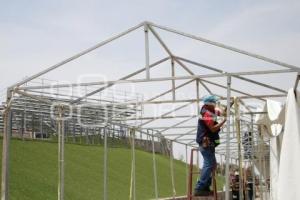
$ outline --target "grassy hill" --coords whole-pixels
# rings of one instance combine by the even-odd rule
[[[10,161],[11,166],[10,177],[10,199],[15,200],[48,200],[57,199],[57,144],[52,142],[30,141],[12,140],[11,144]],[[102,199],[103,195],[103,147],[98,145],[87,145],[65,144],[65,199],[70,200],[85,200]],[[129,199],[131,162],[131,153],[129,148],[110,148],[108,155],[108,198],[114,200]],[[138,200],[145,199],[150,199],[154,197],[153,171],[152,168],[152,154],[140,150],[136,150],[136,191]],[[157,155],[157,165],[159,196],[161,197],[172,196],[172,186],[170,174],[170,162],[168,158],[161,155]],[[174,161],[175,177],[175,182],[177,195],[186,195],[186,169],[185,164],[179,161]],[[219,188],[223,184],[223,180],[219,179]],[[2,140],[1,145],[2,150]]]

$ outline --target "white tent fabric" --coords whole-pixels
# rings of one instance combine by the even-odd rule
[[[256,123],[262,124],[261,129],[262,134],[266,137],[270,137],[270,162],[268,163],[270,167],[269,171],[270,179],[270,198],[273,200],[277,200],[277,188],[279,169],[279,164],[281,145],[282,132],[283,128],[285,110],[282,105],[282,103],[271,100],[267,100],[267,102],[264,107],[263,111],[268,113],[267,115],[265,114],[258,115],[256,118]],[[260,167],[258,161],[255,165],[259,172],[263,174],[264,170],[260,170]]]
[[[284,127],[284,131],[281,148],[280,159],[279,173],[278,182],[278,200],[293,199],[300,199],[300,191],[299,187],[300,173],[300,108],[300,100],[297,101],[293,89],[289,89],[288,96],[286,104],[286,118]],[[300,97],[300,93],[297,93],[297,96]]]
[[[285,114],[282,103],[277,101],[271,100],[268,99],[265,105],[264,104],[263,112],[267,112],[268,113],[267,115],[263,114],[257,115],[256,118],[256,123],[263,125],[262,128],[262,133],[266,136],[277,136],[282,132],[282,128],[284,123],[285,116],[283,115]]]
[[[282,138],[283,134],[278,135],[280,136],[270,138],[270,199],[275,200],[279,199],[277,198],[277,194],[278,188],[277,186],[278,184],[279,168],[280,158],[280,154]]]

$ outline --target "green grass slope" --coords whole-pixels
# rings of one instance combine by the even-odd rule
[[[51,200],[57,199],[57,169],[58,165],[57,158],[57,144],[49,142],[30,141],[12,140],[10,148],[10,196],[12,200]],[[67,144],[65,146],[65,199],[70,200],[84,200],[103,199],[103,146]],[[115,200],[129,199],[131,164],[131,150],[127,148],[110,148],[108,155],[108,199]],[[136,192],[138,200],[149,199],[154,198],[154,186],[153,175],[152,154],[140,150],[136,150]],[[166,156],[157,155],[157,165],[159,196],[161,197],[172,196],[172,185],[170,173],[170,161]],[[175,177],[175,184],[177,195],[185,195],[186,191],[186,169],[185,164],[179,161],[174,161]],[[220,188],[224,180],[219,180]]]

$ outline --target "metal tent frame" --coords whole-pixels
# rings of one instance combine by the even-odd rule
[[[249,99],[259,102],[264,102],[268,98],[286,97],[287,91],[277,87],[251,79],[244,77],[250,75],[259,75],[292,73],[297,75],[294,86],[295,90],[298,85],[300,69],[299,67],[230,46],[176,30],[171,28],[159,25],[151,22],[145,21],[92,47],[85,50],[46,69],[11,86],[7,90],[7,95],[5,107],[3,109],[4,132],[3,137],[2,180],[1,199],[5,200],[9,199],[8,187],[9,167],[9,148],[12,124],[11,117],[14,104],[17,98],[24,97],[24,99],[29,99],[49,105],[56,104],[57,123],[59,150],[59,186],[58,199],[62,200],[64,193],[64,145],[65,135],[64,130],[65,122],[64,113],[71,108],[77,108],[85,100],[115,85],[129,83],[133,84],[163,82],[171,82],[172,84],[170,89],[149,99],[123,102],[109,102],[114,106],[123,106],[123,108],[130,106],[134,106],[170,104],[184,104],[157,117],[158,116],[142,117],[116,117],[129,110],[124,109],[118,113],[113,113],[110,117],[106,118],[110,124],[124,127],[130,130],[130,136],[135,138],[135,132],[140,132],[150,137],[153,142],[155,137],[160,138],[166,138],[173,143],[179,143],[185,145],[187,151],[189,147],[197,147],[194,138],[187,137],[195,134],[196,126],[188,126],[183,124],[198,117],[198,114],[169,115],[190,105],[196,105],[199,114],[199,106],[201,100],[199,91],[201,86],[210,94],[214,94],[210,86],[218,87],[227,91],[227,96],[219,96],[230,111],[230,102],[233,98],[231,95],[232,92],[239,94],[234,100],[240,104],[242,108],[238,108],[227,113],[226,136],[221,138],[227,142],[223,143],[217,152],[221,158],[225,155],[226,165],[225,173],[228,178],[229,172],[230,159],[233,158],[239,160],[241,165],[241,155],[243,150],[241,147],[241,137],[233,136],[242,130],[250,127],[253,134],[251,142],[253,144],[262,141],[254,138],[259,136],[259,127],[254,123],[253,119],[255,115],[260,113],[249,106],[244,100]],[[36,79],[105,45],[127,35],[136,30],[144,28],[145,61],[145,65],[140,69],[117,80],[64,84],[37,85],[31,86],[27,84]],[[164,31],[170,33],[199,42],[204,43],[236,53],[240,54],[282,67],[283,69],[262,70],[237,72],[226,72],[221,69],[194,61],[174,54],[158,33],[158,31]],[[47,98],[47,93],[41,92],[48,89],[58,88],[91,87],[97,85],[97,89],[92,90],[82,96],[72,97],[67,103],[60,98],[54,99]],[[273,91],[273,94],[254,94],[233,88],[232,79],[238,79]],[[149,34],[152,34],[162,47],[168,56],[150,64]],[[177,90],[189,84],[195,84],[196,90],[196,98],[190,99],[177,99],[176,94]],[[159,77],[151,77],[151,69],[170,60],[171,76]],[[152,122],[164,119],[175,119],[183,119],[177,123],[169,126],[148,126]],[[213,72],[209,74],[196,74],[189,67],[189,65],[202,68]],[[179,66],[190,75],[175,75],[175,65]],[[214,78],[227,78],[226,83],[224,85],[208,80]],[[226,178],[226,199],[229,200],[229,180]],[[134,126],[124,122],[134,121],[135,120],[140,120],[141,124]],[[171,94],[171,100],[156,100],[167,94]],[[183,133],[173,132],[166,134],[168,132],[183,129],[189,129],[189,131]],[[241,117],[235,119],[235,123],[243,123],[238,125],[234,124],[232,119],[240,112]],[[132,77],[145,73],[145,78],[135,79]],[[135,190],[133,187],[132,192],[132,198],[135,199]],[[174,84],[180,80],[185,82],[178,85]],[[259,151],[253,151],[252,154],[259,154]],[[156,183],[155,192],[157,199],[157,185]],[[105,142],[108,134],[104,133]],[[155,153],[153,159],[155,170]],[[106,188],[106,177],[103,184]],[[104,199],[108,198],[105,191]],[[238,130],[231,128],[236,126]],[[131,186],[135,187],[135,181]]]

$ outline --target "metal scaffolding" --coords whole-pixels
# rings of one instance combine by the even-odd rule
[[[11,86],[7,90],[6,99],[1,109],[3,113],[0,123],[0,128],[3,128],[2,186],[1,200],[9,200],[8,184],[9,178],[9,151],[10,137],[49,139],[51,137],[57,137],[59,146],[59,172],[58,199],[64,199],[64,141],[71,141],[75,142],[84,137],[91,143],[90,139],[99,136],[104,140],[105,155],[104,160],[104,173],[107,169],[107,144],[109,137],[128,138],[132,148],[132,179],[130,198],[135,199],[135,173],[134,150],[140,140],[148,141],[149,151],[153,153],[153,165],[155,188],[155,198],[158,198],[155,156],[159,144],[164,143],[163,147],[172,146],[165,151],[170,157],[170,164],[173,168],[173,147],[175,143],[183,145],[188,152],[188,147],[197,147],[195,137],[197,125],[195,121],[199,116],[199,109],[201,105],[201,97],[203,93],[219,95],[222,106],[230,110],[230,103],[235,95],[236,108],[227,113],[227,120],[226,129],[222,129],[221,139],[222,143],[216,150],[217,154],[225,157],[226,195],[226,200],[229,200],[229,179],[231,160],[238,160],[241,172],[244,163],[254,163],[265,159],[268,145],[268,140],[261,137],[258,124],[254,123],[253,117],[257,114],[265,114],[249,104],[247,100],[261,104],[265,102],[267,98],[275,98],[286,97],[287,90],[249,78],[248,76],[291,73],[296,76],[296,80],[289,80],[296,90],[298,85],[300,69],[299,67],[210,40],[145,21],[92,47],[81,52],[46,69]],[[68,84],[48,82],[40,78],[46,74],[105,45],[129,34],[138,29],[144,29],[145,63],[142,68],[125,76],[115,80],[73,83]],[[224,49],[236,54],[240,54],[278,66],[280,69],[261,70],[236,72],[227,72],[222,69],[204,64],[175,54],[158,33],[162,31],[173,34],[215,47]],[[124,91],[115,91],[112,86],[123,84],[164,83],[171,83],[171,88],[148,99],[144,99],[143,94],[128,94]],[[168,56],[150,64],[150,35],[160,44]],[[174,108],[156,116],[144,116],[144,106],[151,105],[163,105],[165,104],[175,104]],[[268,89],[273,93],[267,94],[253,93],[240,89],[234,84],[234,80],[240,80],[252,85]],[[170,61],[171,76],[157,77],[151,76],[151,70],[159,65],[165,64]],[[194,98],[178,98],[178,90],[188,85],[195,85]],[[196,67],[210,71],[212,73],[198,74],[192,71],[190,66]],[[107,177],[105,173],[104,180],[104,199],[107,199]],[[214,93],[213,86],[225,91],[227,95],[221,95]],[[177,119],[164,125],[155,125],[154,122]],[[185,110],[188,106],[195,106],[197,113],[192,113]],[[189,75],[182,75],[176,72],[176,65]],[[170,94],[170,99],[164,101],[160,97]],[[213,80],[217,78],[224,80],[221,84]],[[173,195],[175,196],[174,179],[172,179]],[[134,76],[143,74],[145,78],[138,78]],[[85,92],[76,94],[75,89]],[[114,95],[108,96],[110,89]],[[181,110],[184,114],[174,114]],[[252,134],[243,135],[244,131]],[[137,134],[142,134],[138,140]],[[171,169],[172,177],[175,173]]]

